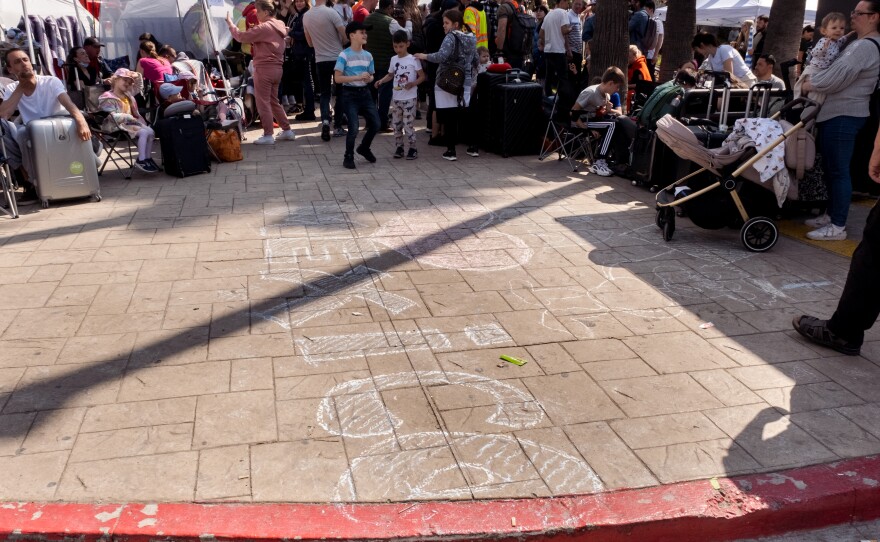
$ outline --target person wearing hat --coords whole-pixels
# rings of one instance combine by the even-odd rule
[[[68,112],[76,124],[78,135],[82,141],[88,141],[91,137],[91,132],[84,117],[68,96],[64,83],[54,76],[37,75],[27,53],[19,48],[11,48],[5,52],[4,58],[8,71],[18,80],[0,89],[0,122],[3,126],[3,140],[6,146],[6,156],[10,168],[14,170],[22,168],[27,175],[34,175],[35,171],[28,152],[27,125],[30,121]],[[37,196],[35,185],[25,179],[21,184],[25,191],[18,202],[22,205],[36,203]],[[9,120],[17,109],[20,115],[21,125],[12,124]]]
[[[158,109],[157,118],[160,119],[164,117],[164,114],[167,107],[173,104],[185,100],[181,95],[182,89],[181,87],[172,83],[163,83],[159,89],[159,95],[162,102]]]
[[[239,31],[227,13],[226,22],[232,37],[239,42],[252,44],[254,73],[253,78],[256,103],[264,135],[253,142],[258,145],[274,145],[276,141],[293,141],[295,137],[286,113],[279,100],[279,92],[283,71],[283,58],[286,45],[285,41],[287,30],[283,22],[275,18],[275,6],[272,0],[255,0],[256,14],[259,24],[245,31]],[[277,137],[273,137],[273,118],[283,130]]]
[[[100,74],[104,84],[109,84],[109,78],[113,75],[113,71],[109,67],[101,55],[101,47],[105,46],[95,36],[90,36],[85,39],[83,43],[83,49],[85,49],[89,59],[89,67],[96,72],[100,72]]]
[[[346,27],[346,33],[351,45],[340,53],[334,69],[335,82],[342,84],[343,101],[348,122],[348,130],[346,136],[346,148],[343,162],[343,166],[348,169],[355,169],[354,152],[358,153],[371,163],[376,163],[376,158],[369,148],[379,128],[379,116],[377,107],[369,88],[374,78],[375,66],[371,53],[363,48],[367,41],[367,31],[372,28],[359,22],[351,22]],[[359,124],[359,115],[363,116],[366,122],[366,131],[359,146],[355,150],[355,146]]]
[[[155,173],[161,170],[152,159],[152,150],[155,133],[148,125],[145,119],[140,115],[134,95],[143,89],[143,80],[139,73],[123,68],[119,68],[110,79],[111,89],[102,94],[99,98],[99,110],[109,113],[104,122],[102,129],[108,132],[114,132],[121,129],[137,140],[138,152],[138,158],[135,164],[135,168],[148,173]]]

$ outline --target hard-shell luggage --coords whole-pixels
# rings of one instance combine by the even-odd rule
[[[27,124],[29,149],[35,172],[34,184],[43,207],[47,209],[50,201],[77,198],[94,197],[97,201],[101,200],[97,168],[90,141],[81,141],[75,121],[70,117],[59,117],[34,120]]]
[[[183,114],[164,118],[157,122],[156,133],[159,138],[164,169],[167,173],[181,178],[211,171],[211,166],[204,122],[200,116],[191,114]]]
[[[543,90],[541,85],[531,82],[499,84],[493,91],[489,103],[491,121],[486,127],[482,147],[491,152],[505,156],[531,154],[540,148],[540,143],[543,132],[543,117],[542,106]]]
[[[687,174],[691,166],[689,162],[681,159],[656,136],[655,132],[641,127],[637,132],[633,142],[630,165],[628,174],[634,185],[646,186],[654,193],[660,186],[664,186],[673,180],[682,177]]]

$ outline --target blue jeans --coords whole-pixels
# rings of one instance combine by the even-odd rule
[[[359,115],[364,117],[367,128],[360,146],[368,150],[379,128],[379,116],[376,104],[368,87],[353,87],[343,86],[344,105],[348,119],[348,132],[346,138],[346,156],[353,156],[359,125]]]
[[[842,227],[846,225],[852,194],[852,185],[850,173],[850,164],[853,154],[857,135],[866,122],[867,118],[861,117],[839,116],[819,123],[819,146],[822,156],[825,179],[829,193],[828,213],[834,226]]]

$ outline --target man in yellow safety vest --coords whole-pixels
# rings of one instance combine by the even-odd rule
[[[477,47],[484,47],[488,48],[488,39],[486,15],[481,4],[478,0],[468,0],[468,4],[463,14],[464,24],[468,26],[471,31],[476,37]]]

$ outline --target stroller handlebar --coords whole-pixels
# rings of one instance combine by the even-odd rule
[[[806,125],[813,121],[819,113],[821,107],[820,104],[815,101],[802,96],[785,104],[773,117],[774,118],[782,117],[786,112],[800,105],[806,110],[809,108],[806,115],[801,117],[800,122]]]

